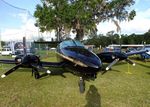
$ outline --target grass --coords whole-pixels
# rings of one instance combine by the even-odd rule
[[[79,77],[73,75],[69,73],[65,73],[66,78],[58,75],[54,76],[47,76],[36,81],[31,75],[31,69],[25,68],[27,69],[20,69],[16,71],[4,79],[0,79],[0,107],[150,107],[150,62],[145,63],[140,61],[136,61],[136,66],[134,67],[123,62],[118,63],[116,66],[113,66],[111,71],[102,75],[99,72],[97,79],[93,81],[86,82],[86,89],[84,94],[79,93],[78,83]],[[0,74],[2,74],[13,65],[4,65],[0,67]],[[47,59],[53,61],[57,58],[52,57]],[[133,74],[128,74],[128,71],[132,73]],[[47,60],[46,57],[44,60]]]

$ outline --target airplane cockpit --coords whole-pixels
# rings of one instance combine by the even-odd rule
[[[84,46],[81,42],[74,40],[66,40],[68,41],[64,41],[59,44],[59,46],[61,49],[64,48],[68,47],[72,47],[76,46],[77,48],[77,46],[81,47],[85,47]]]

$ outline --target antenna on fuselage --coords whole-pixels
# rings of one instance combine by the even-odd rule
[[[26,46],[26,39],[27,38],[23,37],[23,47],[24,55],[28,54],[27,53]]]

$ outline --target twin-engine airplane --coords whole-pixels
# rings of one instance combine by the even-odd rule
[[[119,59],[121,60],[123,59],[121,58],[126,59],[128,58],[123,56],[125,55],[119,54],[121,53],[116,54],[116,56],[112,53],[106,54],[102,54],[102,53],[97,55],[91,51],[90,51],[84,47],[84,46],[81,42],[74,40],[67,40],[62,42],[57,46],[57,50],[56,51],[57,55],[60,60],[60,62],[45,62],[41,61],[39,57],[35,55],[27,54],[26,51],[26,45],[25,38],[23,38],[24,50],[24,55],[19,55],[14,59],[16,60],[0,60],[0,63],[11,64],[16,64],[15,66],[6,72],[1,76],[3,78],[7,76],[16,70],[21,67],[25,67],[33,69],[32,70],[32,75],[33,73],[36,79],[37,79],[41,77],[39,71],[43,71],[47,74],[51,74],[52,72],[44,67],[65,67],[73,69],[73,70],[69,71],[72,73],[79,76],[80,77],[79,82],[79,88],[81,93],[83,93],[85,89],[85,81],[83,80],[92,80],[96,79],[98,71],[102,71],[102,64],[101,59],[105,58],[107,62],[107,58],[110,62],[112,61],[112,63],[107,67],[110,68],[113,64],[114,66],[114,62],[113,60]],[[112,56],[113,54],[115,57],[115,59],[111,60],[110,55]],[[117,62],[116,60],[115,62]],[[107,71],[107,68],[106,69]]]
[[[108,70],[115,64],[119,61],[125,60],[126,62],[134,66],[135,66],[135,63],[131,61],[128,57],[132,55],[145,53],[149,51],[146,50],[142,50],[138,51],[130,52],[126,53],[121,51],[119,53],[118,51],[116,52],[114,51],[102,52],[98,54],[97,54],[99,58],[100,58],[102,62],[109,63],[110,63],[106,68],[106,72]]]
[[[26,68],[31,68],[34,75],[36,79],[40,78],[41,76],[39,72],[39,71],[43,71],[48,74],[52,74],[50,73],[52,72],[44,67],[53,67],[51,66],[58,67],[68,67],[74,69],[71,73],[78,75],[80,78],[79,82],[80,92],[84,92],[84,84],[85,84],[84,80],[87,79],[95,79],[98,71],[101,69],[102,65],[101,61],[98,56],[94,53],[85,48],[84,45],[79,42],[80,41],[70,40],[61,42],[57,47],[57,52],[56,50],[57,55],[61,62],[45,62],[41,61],[39,57],[35,55],[27,54],[25,49],[26,45],[25,38],[23,38],[24,50],[24,55],[19,55],[13,60],[0,60],[0,63],[9,64],[16,64],[15,66],[6,72],[2,75],[0,76],[3,78],[7,76],[16,70],[21,67]]]

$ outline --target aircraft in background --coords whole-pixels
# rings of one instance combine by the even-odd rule
[[[141,53],[140,55],[142,59],[147,60],[145,59],[150,59],[150,46],[145,46],[141,49],[146,50],[147,50],[149,51],[145,53]]]

